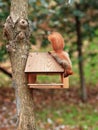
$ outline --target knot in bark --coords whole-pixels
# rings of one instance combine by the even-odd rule
[[[4,25],[3,32],[3,36],[8,40],[12,40],[13,38],[13,34],[14,24],[11,17],[9,15],[7,19],[6,18],[6,23]]]
[[[21,40],[25,38],[25,36],[24,32],[20,32],[18,35],[18,39]]]
[[[6,48],[8,52],[15,52],[15,49],[13,47],[13,45],[12,47],[9,43],[9,45],[6,45]]]
[[[19,21],[19,25],[21,29],[26,29],[27,25],[28,27],[28,22],[26,20],[22,19]]]

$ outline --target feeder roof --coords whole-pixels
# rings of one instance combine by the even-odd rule
[[[33,72],[31,73],[63,73],[64,71],[64,70],[55,60],[50,54],[46,52],[47,53],[43,52],[35,52],[33,53],[29,53],[29,54],[26,65],[25,70],[25,72],[29,73]]]

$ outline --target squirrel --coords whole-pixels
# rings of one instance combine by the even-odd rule
[[[52,46],[53,50],[54,51],[50,51],[49,54],[51,54],[56,61],[64,68],[64,77],[68,77],[68,76],[73,74],[72,67],[72,63],[70,59],[69,54],[63,50],[64,48],[64,39],[61,34],[57,32],[54,32],[48,35],[48,39],[50,42]]]

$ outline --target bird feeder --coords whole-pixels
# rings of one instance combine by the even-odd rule
[[[29,54],[26,65],[25,70],[26,75],[27,73],[28,79],[28,84],[29,88],[34,88],[38,89],[37,88],[41,89],[43,88],[47,89],[48,87],[48,89],[55,88],[68,88],[69,86],[69,79],[68,77],[64,78],[64,70],[55,60],[50,54],[46,52],[47,53],[39,52],[35,52],[33,53],[29,53]],[[62,83],[45,83],[39,84],[37,80],[37,76],[39,75],[45,75],[52,76],[59,75],[61,80],[60,82]],[[48,80],[47,78],[46,80]]]

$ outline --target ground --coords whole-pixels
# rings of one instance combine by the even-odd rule
[[[37,126],[39,126],[39,129],[42,130],[87,130],[98,130],[98,103],[97,105],[98,99],[98,86],[94,87],[87,87],[88,97],[88,98],[87,102],[83,103],[81,100],[80,92],[78,87],[71,87],[70,89],[66,90],[34,90],[32,91],[32,95],[35,106],[34,108],[36,113],[36,118]],[[14,130],[16,126],[16,113],[15,96],[14,91],[12,88],[6,87],[1,87],[0,90],[0,130]]]

